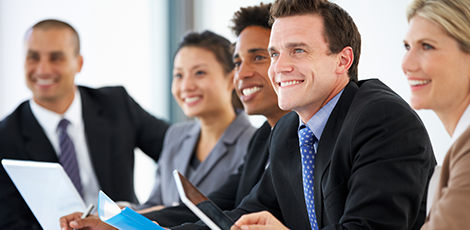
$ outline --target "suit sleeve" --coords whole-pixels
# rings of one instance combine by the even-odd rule
[[[143,152],[156,161],[158,161],[161,151],[162,151],[165,134],[169,126],[169,124],[162,120],[158,119],[150,114],[142,108],[139,104],[135,102],[133,98],[129,96],[125,90],[125,100],[130,112],[131,118],[137,128],[136,143],[137,145]]]
[[[173,207],[168,207],[161,210],[144,214],[148,218],[157,221],[161,226],[165,226],[167,227],[180,225],[186,222],[195,222],[199,220],[197,216],[183,204]],[[208,198],[212,201],[222,210],[231,210],[235,208],[234,204],[241,172],[243,165],[240,165],[238,173],[230,175],[228,179],[220,188],[209,195]]]
[[[423,211],[426,193],[427,184],[435,163],[427,133],[417,115],[405,104],[392,101],[380,101],[380,103],[373,103],[362,109],[356,120],[342,125],[353,125],[350,140],[342,140],[349,149],[345,150],[350,152],[350,179],[344,183],[348,191],[345,204],[344,211],[339,218],[339,222],[323,228],[324,230],[341,229],[411,229],[418,229],[424,220]],[[324,191],[325,202],[333,202],[328,200],[328,196],[335,193],[333,188],[332,191]],[[334,207],[332,203],[324,203],[325,208]]]
[[[441,180],[447,180],[440,192],[441,196],[433,204],[428,220],[423,226],[422,230],[441,229],[457,230],[458,229],[467,229],[470,225],[470,201],[469,197],[470,193],[470,152],[469,145],[460,150],[456,150],[453,146],[450,151],[446,154],[450,154],[450,164],[448,164],[444,161],[442,170],[447,172],[448,178],[444,178],[444,174],[441,174]],[[468,135],[464,141],[464,142],[468,142]]]

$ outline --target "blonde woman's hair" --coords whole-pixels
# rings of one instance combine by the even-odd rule
[[[408,7],[406,11],[408,23],[412,17],[417,15],[423,17],[436,23],[458,42],[460,47],[463,52],[470,53],[470,0],[414,0]]]

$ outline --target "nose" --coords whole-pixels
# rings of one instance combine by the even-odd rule
[[[274,71],[276,74],[289,72],[293,71],[293,65],[292,58],[288,55],[279,53],[277,57],[273,58],[271,61],[271,67]]]
[[[51,63],[43,58],[39,60],[38,64],[35,69],[35,74],[40,75],[47,75],[51,73],[52,72],[52,68]]]
[[[189,76],[186,76],[181,78],[181,83],[180,87],[181,91],[190,91],[196,88],[194,82],[195,84],[193,77]]]
[[[409,48],[405,54],[402,61],[402,69],[405,74],[406,75],[410,75],[408,74],[417,71],[419,68],[418,62],[417,58],[418,58],[416,53],[413,48]]]
[[[242,62],[238,67],[237,71],[236,69],[235,80],[243,80],[247,78],[253,77],[255,72],[252,65],[250,63]]]

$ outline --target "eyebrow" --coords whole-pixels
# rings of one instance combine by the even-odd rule
[[[251,53],[261,52],[265,51],[263,52],[267,52],[267,49],[263,48],[253,48],[251,49],[250,50],[249,48],[248,53],[252,54]],[[239,54],[237,53],[233,55],[233,59],[238,58],[239,58]]]
[[[295,42],[293,43],[289,43],[284,47],[289,48],[304,47],[309,48],[311,47],[307,44],[303,42]],[[268,50],[270,52],[275,51],[277,50],[273,47],[269,47]]]
[[[209,66],[207,64],[203,63],[204,64],[199,64],[191,68],[191,70],[193,70],[203,66]],[[177,70],[184,69],[181,67],[176,67],[172,68],[175,70],[176,69]]]

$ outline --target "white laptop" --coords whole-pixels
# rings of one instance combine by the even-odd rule
[[[76,212],[81,212],[85,211],[86,207],[81,197],[68,176],[59,163],[38,162],[34,161],[15,160],[3,159],[1,163],[25,201],[44,230],[60,230],[60,226],[59,221],[60,217]]]

